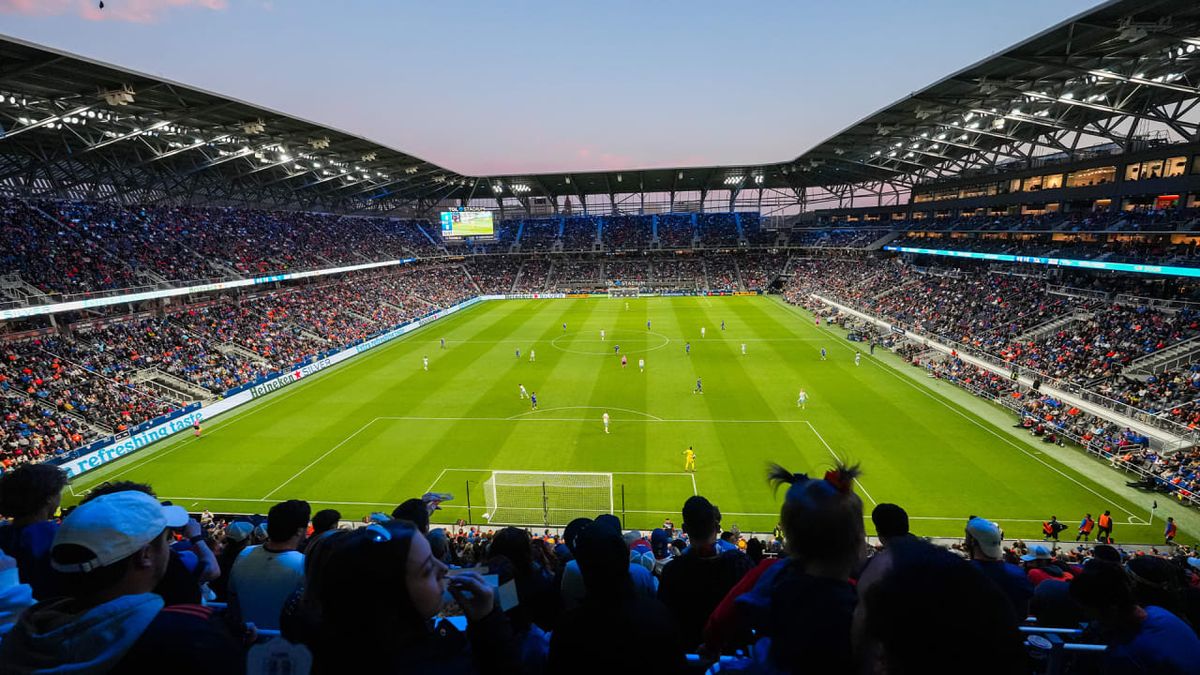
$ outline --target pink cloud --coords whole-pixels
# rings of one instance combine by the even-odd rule
[[[97,0],[0,0],[0,14],[12,14],[37,17],[71,14],[90,21],[121,21],[146,24],[157,22],[166,12],[181,8],[196,8],[214,11],[227,9],[229,0],[106,0],[104,9],[100,9]]]

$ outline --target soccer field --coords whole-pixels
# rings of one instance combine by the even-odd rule
[[[1040,523],[1053,514],[1072,526],[1084,512],[1113,511],[1118,541],[1160,542],[1160,524],[1146,525],[1147,511],[1043,453],[1042,448],[907,373],[892,354],[863,355],[861,367],[854,364],[855,345],[798,310],[767,297],[665,298],[486,301],[210,422],[199,440],[186,433],[76,479],[73,495],[113,478],[148,482],[165,498],[191,509],[263,514],[276,501],[297,497],[355,518],[432,490],[456,495],[434,519],[446,523],[464,517],[481,524],[484,500],[482,484],[492,470],[605,472],[613,475],[615,510],[631,528],[654,528],[670,515],[676,523],[685,498],[702,493],[721,508],[724,527],[769,532],[777,522],[779,500],[764,482],[766,462],[820,475],[836,458],[861,463],[864,471],[857,488],[868,514],[875,502],[897,502],[909,511],[916,534],[959,537],[966,517],[977,514],[1000,522],[1009,537],[1040,538]],[[692,445],[697,455],[695,474],[683,472],[683,451]],[[537,412],[518,395],[521,383],[540,400]],[[806,410],[795,404],[801,387],[810,394]],[[600,416],[611,414],[611,433],[605,435]],[[692,393],[698,377],[703,379],[703,394]],[[630,360],[623,370],[615,346]],[[541,523],[540,510],[528,522]]]

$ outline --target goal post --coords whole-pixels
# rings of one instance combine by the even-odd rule
[[[628,287],[608,287],[608,294],[610,298],[636,298],[640,297],[640,288],[637,286],[632,286]]]
[[[595,518],[599,514],[613,513],[614,505],[613,473],[575,472],[493,471],[483,484],[485,503],[484,519],[494,524],[519,525],[562,526],[579,517]]]

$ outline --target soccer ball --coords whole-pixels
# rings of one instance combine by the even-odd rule
[[[491,518],[491,514],[487,513],[483,513],[483,517],[485,521],[490,521]]]

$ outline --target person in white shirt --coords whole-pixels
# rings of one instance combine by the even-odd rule
[[[609,414],[605,412],[602,417],[604,428],[606,434],[610,433],[609,426],[610,419]]]
[[[605,339],[606,333],[605,335],[605,330],[601,329],[600,332],[600,337],[603,342]]]
[[[258,628],[276,630],[280,628],[280,615],[287,600],[303,582],[305,556],[297,550],[305,534],[311,514],[311,507],[306,501],[290,500],[275,505],[269,510],[267,524],[268,540],[262,545],[247,547],[239,556],[232,567],[228,584],[230,610],[243,622],[253,623]]]
[[[530,350],[530,354],[529,361],[531,362],[535,362],[536,356],[536,352],[532,349]]]
[[[644,372],[645,365],[645,361],[644,358],[639,358],[638,364],[640,372]]]
[[[423,369],[428,372],[429,366],[429,361],[427,356],[423,357]]]
[[[523,384],[519,384],[519,399],[523,400],[528,397],[528,393],[526,389]]]
[[[860,366],[861,362],[861,354],[860,352],[856,352],[854,361],[856,366]]]
[[[701,337],[703,338],[705,337],[706,329],[706,328],[702,326],[700,329]]]
[[[742,355],[746,355],[746,345],[745,343],[741,343],[741,353]]]

